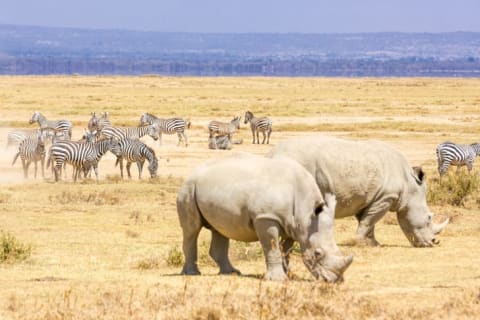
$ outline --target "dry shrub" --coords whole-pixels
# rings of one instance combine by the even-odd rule
[[[135,267],[135,269],[146,270],[158,269],[160,266],[160,259],[157,257],[148,257],[136,262]]]
[[[184,262],[183,259],[183,255],[182,253],[177,246],[176,246],[169,250],[168,255],[166,261],[168,266],[173,267],[177,267],[182,266]]]
[[[126,236],[130,238],[138,238],[140,235],[140,233],[135,231],[130,230],[126,230]]]
[[[234,242],[230,250],[232,256],[239,260],[256,260],[263,257],[263,250],[259,242],[248,243],[246,242]]]
[[[62,193],[49,196],[49,200],[51,204],[62,204],[60,205],[71,204],[84,203],[97,205],[115,205],[120,203],[120,197],[122,193],[112,190],[113,191],[80,192],[82,191],[75,192],[63,191]]]
[[[31,245],[27,245],[22,243],[16,239],[13,235],[9,233],[4,231],[0,231],[0,263],[14,263],[19,261],[23,261],[30,257],[32,248]]]
[[[8,203],[11,197],[11,195],[10,194],[0,193],[0,203]]]
[[[447,174],[440,178],[434,178],[429,180],[427,195],[427,201],[435,205],[449,205],[465,207],[471,200],[476,200],[477,195],[480,190],[480,176],[477,174],[471,174],[462,169],[455,172],[447,172]]]

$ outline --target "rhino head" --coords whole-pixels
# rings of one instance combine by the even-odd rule
[[[426,186],[425,175],[420,167],[414,167],[411,176],[408,181],[408,190],[404,200],[405,204],[397,212],[397,217],[401,228],[404,233],[413,246],[418,247],[431,247],[440,242],[436,239],[436,235],[442,231],[449,222],[448,217],[442,224],[436,224],[432,221],[433,216],[428,207],[426,201]]]
[[[334,195],[326,193],[325,198],[326,203],[316,208],[308,234],[308,238],[305,246],[302,250],[302,260],[307,268],[316,279],[322,279],[327,282],[339,282],[343,281],[343,274],[353,260],[353,255],[343,257],[334,239],[333,225],[336,203],[336,199]],[[302,242],[300,244],[302,248]]]

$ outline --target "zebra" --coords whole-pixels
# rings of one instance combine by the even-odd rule
[[[74,174],[73,178],[76,183],[79,172],[83,169],[85,176],[92,166],[94,170],[98,182],[98,162],[105,153],[110,150],[116,154],[118,151],[118,143],[113,141],[112,139],[106,139],[91,143],[86,143],[70,141],[60,141],[52,145],[49,152],[49,157],[47,161],[47,169],[51,163],[55,174],[55,181],[59,180],[59,174],[64,163],[70,163],[74,168]]]
[[[169,134],[173,134],[177,133],[178,139],[177,147],[179,146],[183,139],[186,147],[188,146],[188,141],[187,136],[185,132],[187,128],[189,129],[191,124],[189,120],[185,120],[177,117],[165,119],[156,117],[155,115],[148,113],[143,113],[140,118],[139,126],[150,125],[157,124],[159,128],[160,132],[159,136],[160,140],[160,144],[162,144],[162,133]]]
[[[232,141],[229,135],[224,135],[222,136],[218,136],[209,138],[209,146],[208,144],[209,149],[211,149],[230,150],[232,144],[241,144],[243,143],[243,139],[235,140]]]
[[[62,134],[65,140],[70,140],[72,136],[72,124],[70,121],[66,120],[48,121],[45,116],[40,113],[39,111],[35,111],[31,118],[29,122],[31,124],[35,122],[39,124],[40,128],[51,128],[58,132]]]
[[[215,133],[218,136],[228,135],[231,138],[238,128],[239,130],[240,128],[240,123],[241,117],[236,116],[228,123],[212,120],[208,125],[209,135],[210,133],[209,138],[215,137]]]
[[[44,136],[44,138],[48,138],[52,139],[53,138],[55,133],[53,129],[47,128],[43,128],[45,129],[40,129],[18,130],[13,130],[8,132],[7,135],[7,143],[6,148],[13,145],[18,146],[21,142],[30,137],[35,138],[42,132],[43,132]]]
[[[30,136],[25,139],[20,143],[18,151],[14,157],[12,162],[12,166],[14,165],[18,157],[20,156],[24,173],[24,178],[28,178],[28,168],[33,161],[35,168],[34,177],[37,178],[37,162],[40,161],[42,176],[44,179],[45,147],[45,136],[44,132],[40,132],[35,136]]]
[[[129,138],[132,139],[138,139],[148,134],[151,137],[156,141],[159,137],[159,130],[158,125],[155,124],[142,127],[121,127],[105,126],[101,131],[101,136],[107,138],[114,138],[118,140]]]
[[[250,123],[253,139],[252,144],[255,144],[255,140],[259,145],[259,132],[262,132],[263,138],[262,144],[264,144],[267,138],[267,144],[269,144],[269,140],[272,130],[272,120],[267,117],[255,117],[252,112],[246,110],[244,124]],[[256,140],[255,138],[256,135]]]
[[[101,132],[104,127],[112,127],[112,125],[108,118],[108,112],[104,112],[104,113],[101,117],[97,117],[95,112],[93,112],[90,119],[88,123],[88,129],[91,133],[92,132],[96,131],[98,138],[101,134]]]
[[[151,178],[155,178],[157,174],[158,164],[158,159],[155,154],[154,150],[142,142],[138,140],[132,139],[123,139],[118,142],[119,147],[118,148],[119,152],[116,152],[117,160],[115,166],[117,166],[120,162],[120,166],[121,176],[123,180],[123,160],[127,161],[126,167],[129,179],[131,177],[130,168],[132,163],[137,162],[139,179],[141,179],[141,175],[143,168],[144,163],[147,158],[149,164],[148,169],[150,173]]]
[[[449,166],[452,165],[459,167],[466,165],[469,172],[472,170],[474,161],[476,157],[480,155],[480,143],[475,143],[468,145],[464,145],[456,144],[450,141],[446,141],[438,145],[436,151],[438,165],[438,169],[440,176],[443,176],[446,172]]]

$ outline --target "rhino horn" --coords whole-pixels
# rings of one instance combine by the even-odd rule
[[[445,227],[449,222],[450,219],[448,217],[443,223],[439,224],[432,223],[432,232],[435,234],[439,234]]]

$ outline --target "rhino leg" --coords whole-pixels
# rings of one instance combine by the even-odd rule
[[[180,274],[187,275],[199,275],[200,273],[196,262],[197,262],[198,253],[197,252],[197,241],[198,237],[201,227],[197,229],[191,229],[187,230],[183,229],[183,250],[185,258],[185,263],[183,268]]]
[[[265,257],[267,269],[265,276],[265,280],[271,280],[280,281],[287,280],[287,275],[284,270],[283,259],[279,241],[279,233],[280,227],[277,222],[265,219],[257,219],[254,224],[255,229],[263,249]]]
[[[293,247],[294,241],[293,239],[287,238],[289,239],[285,239],[282,243],[281,246],[283,258],[283,268],[286,274],[287,273],[288,275],[289,263],[289,255]]]
[[[391,199],[387,198],[387,199],[376,201],[370,206],[365,209],[360,213],[356,215],[358,222],[358,226],[356,234],[356,240],[357,244],[362,244],[370,246],[377,246],[381,244],[375,239],[375,235],[374,231],[375,225],[386,213],[390,208],[392,203]]]
[[[229,239],[225,237],[219,233],[214,229],[212,229],[212,238],[209,253],[212,258],[216,262],[220,269],[219,274],[230,274],[235,273],[239,275],[241,274],[240,271],[233,267],[230,261],[228,256],[229,244]]]

